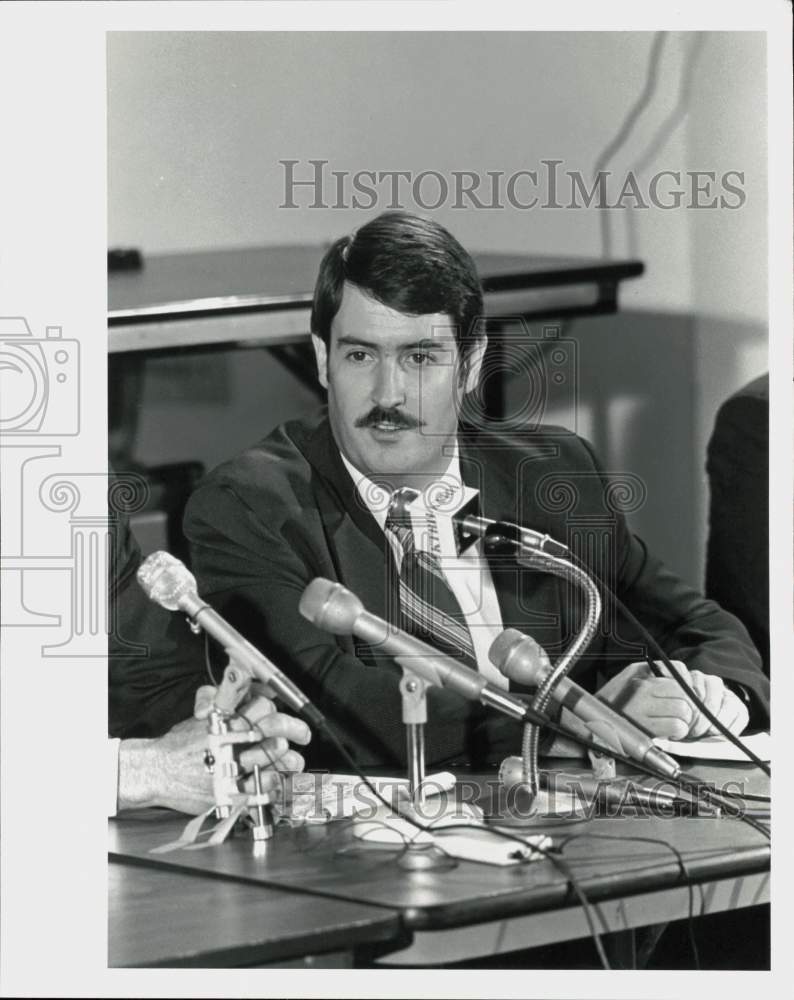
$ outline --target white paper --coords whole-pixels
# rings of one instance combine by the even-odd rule
[[[656,737],[653,742],[661,749],[675,756],[713,760],[745,762],[750,759],[732,743],[722,736],[711,736],[691,741],[677,741]],[[741,741],[764,762],[771,761],[771,734],[763,732],[753,735],[740,737]]]

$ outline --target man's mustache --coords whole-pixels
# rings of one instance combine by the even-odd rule
[[[358,418],[355,422],[355,427],[362,428],[374,426],[380,423],[388,423],[403,429],[414,429],[424,426],[424,422],[398,409],[386,409],[376,406],[365,416]]]

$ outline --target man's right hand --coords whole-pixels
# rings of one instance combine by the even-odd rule
[[[631,663],[597,691],[598,697],[644,728],[654,736],[677,740],[684,740],[689,734],[698,712],[676,680],[672,676],[656,677],[646,661]],[[691,683],[690,672],[680,660],[673,663],[685,680]],[[660,663],[660,669],[669,674],[664,665]]]
[[[196,692],[194,718],[179,723],[161,737],[147,740],[124,740],[120,743],[118,809],[161,806],[192,814],[204,813],[212,804],[212,779],[203,762],[207,741],[207,717],[216,689],[205,685]],[[281,774],[302,771],[305,765],[303,756],[288,747],[290,742],[306,746],[311,737],[308,726],[299,719],[277,712],[271,700],[255,694],[237,711],[246,718],[233,718],[231,728],[242,731],[250,724],[260,731],[262,739],[240,751],[238,760],[242,774],[250,773],[256,763],[260,765],[262,790],[280,790]],[[249,776],[245,782],[246,790],[253,791],[252,780]]]

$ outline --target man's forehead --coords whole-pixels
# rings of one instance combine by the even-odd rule
[[[449,342],[455,340],[455,326],[450,316],[442,313],[415,315],[402,313],[384,304],[352,284],[345,283],[341,305],[331,325],[332,336],[336,341],[340,338],[366,341],[391,346],[431,339]]]

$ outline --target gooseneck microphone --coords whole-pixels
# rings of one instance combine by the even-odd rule
[[[323,578],[315,578],[304,591],[299,604],[300,613],[308,620],[319,627],[334,634],[353,634],[367,643],[400,660],[401,664],[432,684],[453,690],[470,700],[479,701],[517,719],[542,725],[548,720],[519,699],[502,690],[487,683],[479,674],[366,610],[358,597],[342,585]]]
[[[237,662],[249,670],[253,676],[267,685],[271,691],[311,725],[316,727],[324,725],[324,718],[294,683],[199,596],[195,578],[182,562],[167,552],[159,551],[148,556],[137,570],[137,578],[146,595],[153,601],[170,611],[181,611],[220,643]]]
[[[599,722],[608,724],[614,731],[626,754],[644,765],[657,770],[674,779],[681,773],[681,768],[675,760],[657,747],[647,735],[625,718],[564,675],[553,689],[551,697],[569,709],[584,723]],[[547,655],[534,640],[513,628],[504,631],[495,639],[489,651],[489,658],[505,677],[527,685],[539,686],[551,668]]]
[[[459,538],[464,543],[470,538],[489,538],[498,536],[518,544],[526,549],[563,558],[570,556],[570,550],[551,536],[510,522],[497,521],[468,513],[465,507],[450,516]]]

